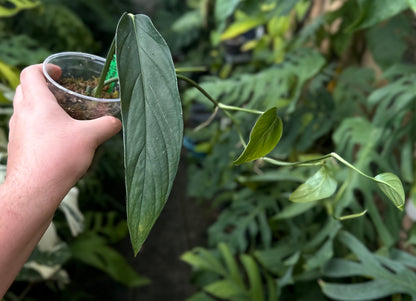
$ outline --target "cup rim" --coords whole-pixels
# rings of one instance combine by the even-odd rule
[[[120,102],[120,98],[98,98],[86,95],[81,94],[68,89],[61,85],[53,79],[47,72],[46,68],[49,62],[53,59],[61,57],[70,56],[85,57],[90,59],[99,61],[105,64],[105,59],[99,56],[87,53],[81,52],[60,52],[51,55],[47,57],[44,61],[42,65],[43,74],[50,83],[67,93],[86,100],[104,102]]]

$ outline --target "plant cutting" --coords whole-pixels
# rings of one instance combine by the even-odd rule
[[[88,95],[82,100],[89,105],[82,105],[75,108],[83,118],[95,118],[101,115],[117,114],[117,106],[120,110],[123,127],[123,137],[126,195],[127,220],[134,253],[137,254],[166,202],[177,170],[182,142],[183,129],[182,110],[177,84],[177,79],[169,48],[148,17],[143,15],[134,15],[125,13],[121,17],[118,24],[113,42],[106,60],[92,57],[92,62],[85,63],[80,68],[78,61],[73,69],[87,69],[87,66],[101,64],[101,70],[93,75],[99,79],[97,96],[100,92],[112,61],[116,64],[118,84],[116,88],[120,95],[119,99],[107,100]],[[80,93],[70,92],[72,103],[67,108],[81,103],[77,98]],[[97,114],[97,106],[107,106],[110,102],[112,110],[102,109]],[[81,113],[78,109],[92,109],[92,113]],[[47,64],[55,62],[47,60],[43,71],[47,72]],[[81,76],[77,74],[69,73],[75,78]],[[59,102],[65,107],[66,100]],[[116,58],[114,62],[114,53]]]
[[[251,132],[249,142],[245,143],[242,132],[238,132],[245,151],[233,162],[238,165],[264,157],[276,146],[282,136],[283,124],[274,106],[264,112],[256,110],[225,105],[217,101],[196,83],[183,75],[177,74],[180,70],[175,70],[170,51],[166,43],[147,16],[124,13],[120,18],[112,45],[105,60],[89,56],[92,61],[84,64],[91,65],[99,62],[101,71],[92,76],[96,78],[96,84],[88,84],[85,90],[86,98],[78,100],[78,93],[70,92],[71,96],[59,101],[64,108],[67,102],[66,110],[75,108],[80,115],[83,110],[92,109],[93,113],[84,115],[80,118],[95,118],[103,115],[116,114],[120,108],[123,128],[123,134],[127,219],[132,244],[135,256],[139,251],[164,206],[170,193],[179,163],[183,132],[182,108],[177,83],[178,78],[184,80],[196,88],[211,101],[216,109],[221,109],[239,128],[230,111],[239,111],[260,115]],[[392,174],[383,174],[374,178],[365,175],[334,152],[310,162],[287,163],[265,158],[268,162],[278,165],[323,165],[327,159],[333,158],[377,182],[383,191],[399,209],[403,207],[404,195],[400,180]],[[314,197],[322,198],[334,193],[336,189],[314,189],[314,183],[318,183],[318,188],[326,186],[328,176],[322,172],[304,186],[300,188],[292,199],[299,201],[303,195],[314,194]],[[55,62],[51,60],[46,60],[44,69],[53,92],[55,87],[54,79],[47,75],[47,65]],[[100,98],[105,89],[118,94],[116,99]],[[77,74],[69,72],[69,77],[78,78]],[[110,71],[115,65],[116,73]]]

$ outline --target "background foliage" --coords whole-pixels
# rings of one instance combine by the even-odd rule
[[[232,163],[242,151],[238,131],[247,140],[255,120],[251,114],[235,113],[233,123],[221,113],[207,126],[197,131],[190,128],[186,136],[192,141],[190,149],[189,195],[197,199],[210,200],[219,213],[218,219],[209,229],[208,248],[197,247],[181,257],[195,269],[194,281],[201,291],[188,300],[373,300],[379,298],[409,300],[415,299],[414,248],[414,223],[382,195],[376,185],[359,174],[348,170],[333,159],[303,167],[285,166],[287,162],[305,161],[335,152],[367,174],[372,176],[381,172],[393,172],[403,180],[409,204],[413,202],[411,188],[414,184],[415,96],[411,91],[414,84],[414,58],[412,51],[414,40],[414,14],[406,1],[237,1],[194,1],[186,14],[173,25],[180,24],[185,34],[190,14],[201,13],[200,34],[206,38],[197,40],[199,50],[205,49],[202,60],[208,67],[209,72],[193,75],[203,88],[217,100],[224,104],[264,111],[275,106],[283,122],[283,133],[280,143],[267,157],[279,160],[278,167],[268,158],[236,167]],[[184,102],[189,110],[190,121],[199,125],[206,116],[193,114],[202,103],[210,111],[209,102],[194,87],[184,90]]]

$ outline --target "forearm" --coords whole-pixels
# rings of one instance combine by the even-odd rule
[[[87,170],[91,163],[96,147],[114,135],[121,130],[121,121],[114,117],[107,116],[91,120],[74,120],[60,107],[55,98],[48,88],[43,74],[41,65],[33,65],[21,71],[21,85],[17,88],[13,102],[14,112],[9,123],[9,136],[6,180],[0,187],[0,300],[28,258],[52,220],[54,214],[61,201],[71,188]]]
[[[37,244],[49,225],[56,210],[65,192],[63,191],[59,193],[46,190],[42,191],[35,191],[33,187],[7,181],[0,186],[0,286],[0,299],[5,293],[17,275]]]

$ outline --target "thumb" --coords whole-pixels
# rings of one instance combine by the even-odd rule
[[[91,120],[86,121],[87,127],[88,132],[92,135],[92,139],[95,143],[95,147],[97,147],[104,142],[116,134],[120,131],[122,127],[122,123],[118,118],[111,116],[104,116],[99,118]]]

